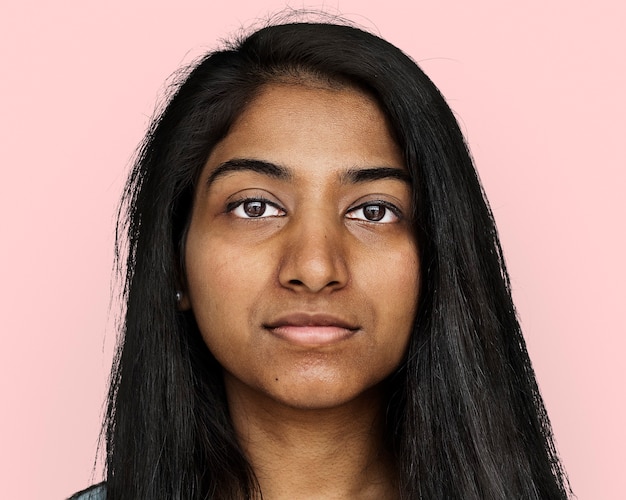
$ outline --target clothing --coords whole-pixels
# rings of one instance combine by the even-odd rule
[[[106,500],[106,487],[104,483],[101,483],[76,493],[67,500]]]

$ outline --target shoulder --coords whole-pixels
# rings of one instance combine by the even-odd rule
[[[103,482],[78,492],[71,496],[68,500],[106,500],[106,486]]]

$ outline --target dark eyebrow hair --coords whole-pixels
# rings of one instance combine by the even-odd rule
[[[283,180],[289,180],[293,179],[293,175],[290,169],[267,161],[252,159],[232,159],[222,163],[212,171],[207,180],[207,188],[219,178],[232,172],[245,171],[252,171],[278,179]],[[344,184],[355,184],[387,179],[396,179],[411,185],[412,181],[408,172],[399,168],[385,167],[359,168],[355,167],[347,170],[341,173],[340,181]]]
[[[212,171],[207,180],[207,188],[217,179],[231,172],[244,171],[251,171],[279,179],[284,180],[290,180],[293,176],[290,170],[284,167],[267,161],[252,159],[231,159],[219,165],[216,169]]]
[[[390,179],[395,179],[406,183],[412,186],[412,180],[408,172],[399,168],[385,167],[376,167],[372,168],[351,168],[341,174],[341,182],[348,184],[354,184],[379,180]]]

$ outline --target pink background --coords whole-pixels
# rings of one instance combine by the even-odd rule
[[[624,499],[625,435],[624,367],[625,337],[625,136],[626,131],[625,8],[620,0],[586,2],[531,0],[524,2],[481,1],[335,0],[322,4],[328,12],[339,12],[374,30],[409,53],[438,84],[462,123],[498,222],[528,346],[552,421],[556,440],[573,487],[580,499]],[[283,1],[252,1],[200,2],[110,1],[106,3],[4,1],[0,16],[0,94],[1,222],[0,273],[2,277],[0,374],[0,497],[25,499],[62,498],[100,477],[100,465],[93,468],[102,407],[115,336],[115,308],[109,311],[114,212],[129,160],[171,73],[230,33],[286,6]],[[320,7],[293,1],[291,7]]]

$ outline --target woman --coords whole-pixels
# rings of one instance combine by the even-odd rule
[[[118,257],[127,249],[124,333],[113,372],[106,423],[106,499],[203,498],[232,499],[333,498],[420,499],[565,499],[570,491],[553,445],[550,427],[520,331],[494,222],[458,125],[436,87],[408,57],[384,40],[351,27],[331,24],[287,24],[263,28],[228,49],[208,54],[188,75],[146,136],[126,189],[118,241]],[[103,497],[104,485],[86,494]]]

